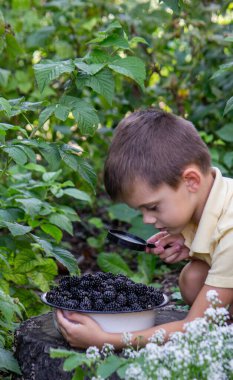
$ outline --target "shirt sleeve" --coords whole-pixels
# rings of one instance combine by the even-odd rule
[[[212,286],[226,288],[233,288],[233,227],[224,232],[221,237],[213,253],[211,263],[211,267],[209,271],[206,279],[205,284]]]

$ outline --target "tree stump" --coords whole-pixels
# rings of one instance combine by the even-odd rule
[[[15,355],[21,368],[22,376],[15,376],[13,380],[71,380],[72,376],[72,372],[65,372],[63,369],[63,359],[51,359],[49,353],[51,348],[62,348],[70,350],[72,349],[57,330],[54,325],[52,312],[31,318],[21,324],[15,335]],[[155,324],[156,325],[182,319],[186,316],[187,312],[174,309],[170,306],[159,309],[156,319]],[[111,378],[111,380],[115,380],[119,379],[115,373]]]

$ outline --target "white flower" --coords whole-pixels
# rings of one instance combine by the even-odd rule
[[[164,329],[160,329],[156,331],[155,332],[148,340],[153,343],[160,344],[164,343],[165,338],[166,334],[166,331]]]
[[[133,364],[131,364],[127,369],[125,375],[125,380],[145,380],[146,378],[145,374],[142,369],[140,365],[137,363]]]
[[[99,359],[100,359],[100,354],[99,349],[95,346],[90,346],[86,351],[86,356],[88,359],[95,360],[95,361]]]
[[[172,378],[171,373],[168,369],[164,367],[161,367],[157,369],[156,374],[158,380],[168,380]]]
[[[103,380],[105,379],[100,376],[96,376],[98,377],[92,377],[91,380]]]
[[[213,305],[215,305],[221,303],[221,302],[218,297],[218,292],[212,289],[213,290],[209,290],[206,294],[207,301],[211,303]]]
[[[220,307],[212,308],[214,307],[209,307],[205,312],[204,314],[205,318],[213,323],[215,323],[219,325],[224,325],[229,318],[229,312],[224,307]]]
[[[133,359],[139,356],[139,353],[132,348],[128,347],[128,348],[123,349],[123,353],[124,357],[128,358],[132,358]]]
[[[228,364],[229,369],[232,371],[233,374],[233,359],[231,359]]]
[[[112,344],[106,343],[105,343],[102,348],[101,350],[101,354],[105,357],[109,356],[110,355],[114,352],[114,346]]]
[[[126,345],[131,345],[132,343],[132,337],[133,337],[132,333],[128,332],[123,332],[122,335],[122,342]]]

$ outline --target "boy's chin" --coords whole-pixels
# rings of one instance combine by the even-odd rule
[[[166,231],[168,234],[173,235],[180,234],[183,230],[185,228],[181,227],[174,228],[176,227],[172,228],[167,228]]]

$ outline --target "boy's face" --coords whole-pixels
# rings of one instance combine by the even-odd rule
[[[131,193],[124,198],[124,202],[134,209],[138,209],[142,212],[143,218],[143,222],[146,224],[152,224],[157,229],[166,231],[171,234],[175,234],[180,233],[193,218],[197,203],[196,202],[196,198],[193,192],[190,192],[185,182],[182,180],[177,189],[174,189],[170,186],[166,184],[162,184],[157,188],[153,188],[146,182],[139,179],[134,182]]]

